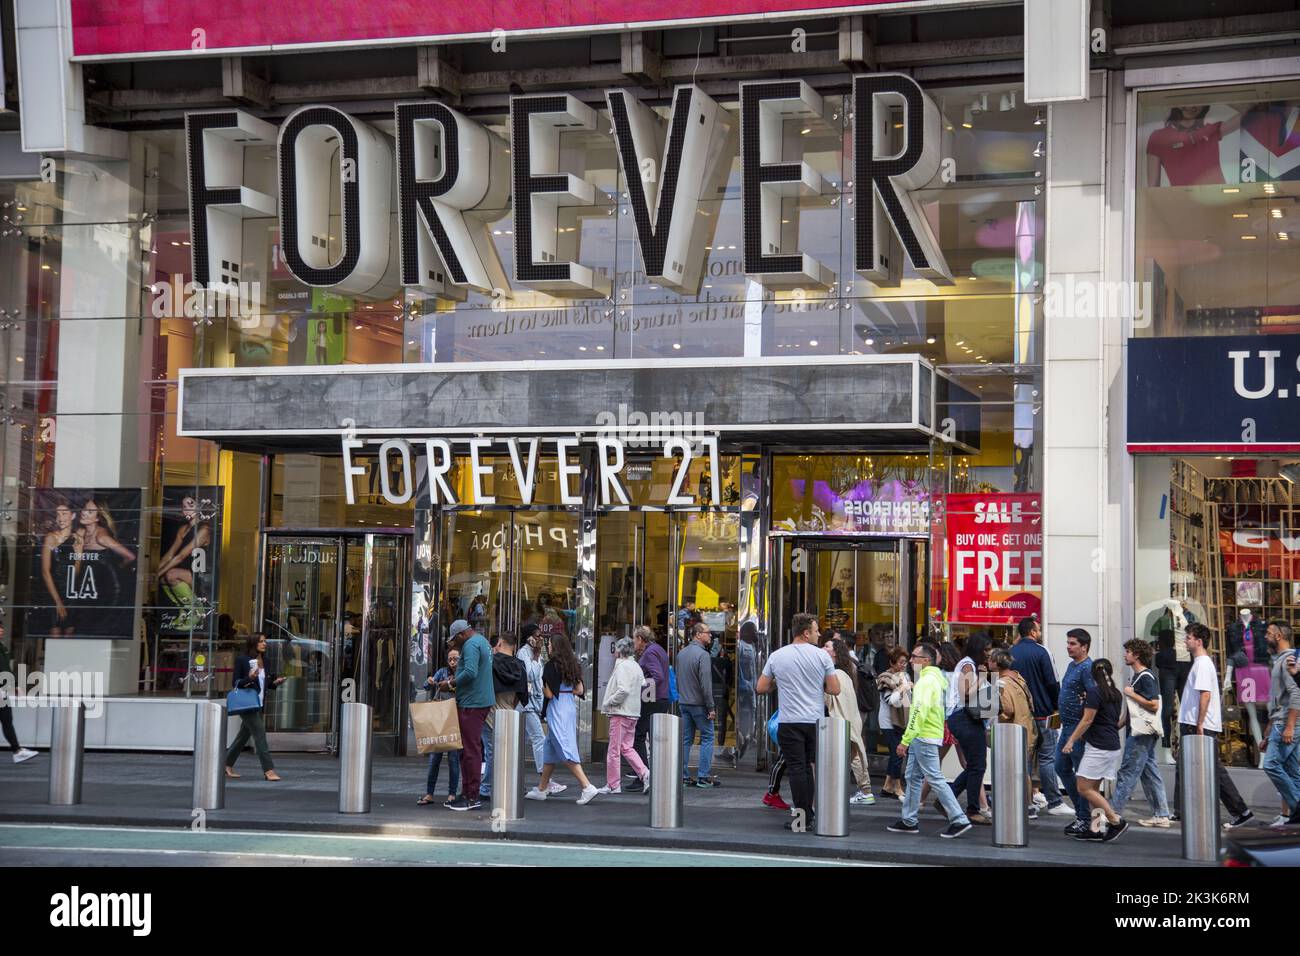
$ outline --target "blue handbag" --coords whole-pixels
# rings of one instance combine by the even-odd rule
[[[780,719],[779,718],[779,707],[769,719],[766,726],[768,735],[773,744],[778,744],[777,738]]]
[[[227,711],[229,715],[237,715],[248,712],[260,710],[262,705],[257,691],[250,688],[235,688],[228,692],[226,700],[227,704]]]

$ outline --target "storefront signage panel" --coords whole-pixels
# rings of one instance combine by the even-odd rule
[[[393,137],[333,106],[307,105],[291,113],[279,128],[237,109],[186,114],[193,282],[200,287],[240,294],[247,281],[243,219],[278,216],[284,267],[305,285],[377,300],[390,298],[404,286],[460,301],[472,290],[505,301],[520,286],[564,298],[610,298],[611,277],[582,262],[580,218],[611,210],[615,200],[586,179],[584,152],[562,148],[564,131],[602,132],[607,124],[594,109],[568,93],[512,96],[508,141],[476,121],[434,100],[395,104]],[[822,195],[832,189],[802,156],[802,140],[788,137],[786,124],[815,125],[828,120],[824,98],[802,79],[741,82],[738,117],[693,85],[678,86],[666,121],[623,89],[607,91],[608,127],[624,175],[644,275],[684,295],[699,294],[708,243],[718,219],[699,207],[698,197],[715,195],[739,146],[744,214],[740,222],[745,273],[770,287],[803,293],[830,290],[842,277],[796,247],[798,209],[789,199]],[[939,109],[911,77],[882,73],[853,76],[853,134],[845,161],[857,171],[849,189],[856,200],[853,271],[881,286],[899,286],[905,254],[918,274],[939,285],[952,285],[951,273],[915,191],[937,182],[943,136]],[[278,148],[278,198],[245,182],[244,149],[274,145]],[[507,201],[513,202],[514,276],[507,281],[488,227],[503,216]],[[898,145],[885,118],[899,109]]]
[[[417,4],[404,0],[318,0],[269,4],[215,4],[208,0],[118,0],[110,5],[99,0],[72,0],[73,47],[77,59],[134,58],[165,53],[203,55],[218,52],[269,52],[280,49],[425,42],[442,38],[491,38],[508,49],[509,35],[522,32],[546,33],[605,26],[622,28],[684,22],[704,22],[803,12],[859,12],[864,8],[912,7],[930,5],[900,0],[859,0],[853,5],[827,0],[583,0],[523,4],[502,0],[474,3]],[[1004,0],[964,0],[968,7]],[[963,5],[963,0],[948,0],[945,6]]]
[[[1128,446],[1131,453],[1259,453],[1300,450],[1300,337],[1292,335],[1129,339]]]
[[[1012,624],[1032,613],[1041,613],[1043,557],[1040,495],[1028,494],[951,494],[946,497],[946,554],[950,621],[954,623],[989,624]]]
[[[640,436],[657,431],[763,435],[768,440],[827,437],[913,445],[948,435],[946,428],[954,413],[942,405],[932,417],[918,405],[936,393],[929,379],[943,376],[918,356],[837,356],[809,360],[763,357],[722,365],[711,359],[685,359],[668,362],[617,361],[605,363],[459,363],[442,366],[343,366],[335,370],[189,369],[180,371],[180,429],[183,436],[208,438],[338,436],[352,429],[358,437],[583,434],[609,434],[620,427],[609,411],[626,404],[628,436]],[[978,413],[978,399],[954,384],[949,394],[967,419]]]

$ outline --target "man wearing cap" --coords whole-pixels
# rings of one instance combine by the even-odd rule
[[[481,809],[480,790],[482,779],[483,746],[482,741],[485,721],[495,702],[491,649],[486,639],[464,619],[453,621],[449,629],[450,646],[460,643],[460,660],[452,685],[456,695],[459,723],[462,740],[461,763],[462,794],[446,806],[450,809],[460,811]]]

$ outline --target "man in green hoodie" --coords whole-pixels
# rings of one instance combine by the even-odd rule
[[[450,809],[460,811],[481,809],[480,790],[482,781],[483,747],[482,741],[486,719],[495,702],[495,693],[492,670],[492,651],[486,639],[465,620],[456,620],[449,628],[450,643],[453,647],[462,639],[460,660],[452,685],[455,691],[462,742],[461,761],[462,794],[446,806]]]
[[[946,680],[937,665],[938,653],[933,644],[921,643],[914,648],[911,655],[912,668],[921,671],[913,690],[910,717],[897,753],[901,758],[907,758],[906,789],[901,819],[886,828],[892,833],[919,834],[918,820],[922,783],[927,782],[938,797],[949,820],[949,826],[939,835],[944,838],[958,837],[970,830],[972,826],[942,773],[939,754],[944,734]]]

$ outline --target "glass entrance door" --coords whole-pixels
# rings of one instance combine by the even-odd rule
[[[801,612],[816,614],[821,631],[842,630],[852,635],[852,641],[860,650],[869,646],[877,651],[899,644],[909,646],[915,641],[919,627],[924,621],[926,542],[909,539],[874,539],[849,541],[833,538],[780,537],[779,541],[781,586],[773,612],[780,631],[780,643],[788,643],[792,615]]]
[[[341,701],[353,700],[372,705],[377,749],[382,752],[396,749],[396,729],[401,723],[399,687],[404,679],[404,593],[408,544],[405,536],[376,534],[336,536],[267,535],[265,541],[262,628],[268,639],[267,668],[287,679],[267,700],[266,719],[273,750],[335,750]]]

